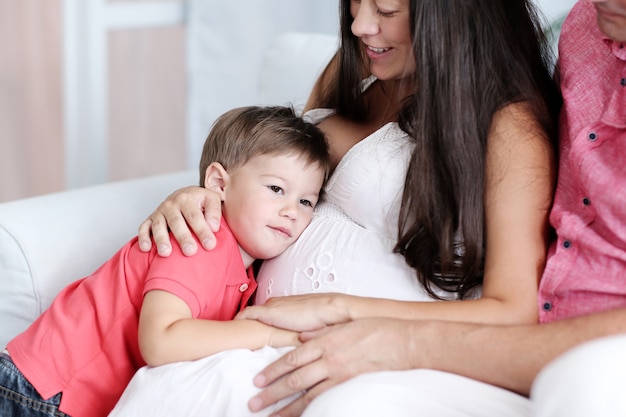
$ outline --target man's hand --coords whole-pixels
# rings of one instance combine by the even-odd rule
[[[325,390],[362,373],[386,370],[394,370],[411,369],[413,365],[411,360],[407,328],[409,321],[377,318],[357,320],[301,334],[302,345],[287,353],[256,376],[254,380],[255,385],[265,389],[249,401],[249,408],[253,411],[258,411],[282,399],[299,392],[304,393],[277,413],[282,417],[298,417],[310,402]]]

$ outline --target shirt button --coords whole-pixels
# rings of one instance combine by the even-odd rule
[[[626,86],[626,78],[622,78],[620,81],[620,83],[622,87]]]
[[[548,312],[551,311],[552,307],[551,303],[549,302],[545,302],[542,307],[543,307],[543,310]]]
[[[244,292],[248,289],[249,285],[245,283],[243,284],[239,287],[239,291],[243,293]]]
[[[588,197],[584,197],[582,200],[583,205],[588,206],[591,204],[590,199]]]
[[[597,140],[597,134],[595,132],[590,132],[592,133],[589,133],[588,138],[590,141],[594,141]]]
[[[563,243],[563,247],[566,248],[566,249],[571,247],[571,242],[569,240],[565,240]]]

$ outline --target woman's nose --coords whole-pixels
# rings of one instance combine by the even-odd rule
[[[370,0],[364,0],[359,3],[354,4],[353,9],[353,22],[351,28],[353,34],[358,37],[369,36],[377,34],[379,30],[378,20],[378,16],[375,3]]]

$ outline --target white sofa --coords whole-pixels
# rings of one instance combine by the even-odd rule
[[[45,310],[59,291],[69,283],[91,273],[136,234],[139,224],[168,195],[177,188],[198,183],[198,172],[193,170],[105,184],[8,202],[0,204],[0,351],[10,339],[23,330]],[[266,53],[258,96],[258,104],[293,104],[297,109],[302,106],[316,78],[336,50],[337,40],[334,36],[303,33],[288,33],[278,37]]]

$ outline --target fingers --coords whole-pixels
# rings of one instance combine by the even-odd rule
[[[330,380],[327,380],[304,392],[303,394],[286,406],[270,416],[272,417],[276,416],[285,417],[299,417],[303,413],[305,408],[319,395],[336,384],[330,382]]]
[[[247,306],[247,307],[240,311],[235,317],[235,319],[243,319],[258,320],[259,316],[258,311],[258,306]]]
[[[138,233],[138,238],[140,250],[144,252],[148,252],[152,249],[151,231],[152,221],[149,217],[139,226]]]
[[[235,319],[241,319],[256,320],[269,325],[294,331],[300,331],[301,329],[294,325],[294,315],[285,313],[279,310],[264,305],[262,306],[248,306],[236,315]]]
[[[138,237],[140,249],[145,252],[152,250],[152,239],[154,239],[158,254],[165,257],[169,256],[172,250],[171,245],[168,227],[166,220],[160,213],[155,212],[139,226]]]
[[[249,407],[251,411],[259,411],[276,402],[297,393],[310,390],[328,377],[326,365],[321,360],[322,350],[315,347],[302,345],[286,354],[265,369],[254,378],[255,385],[266,388],[249,401]],[[289,406],[297,411],[300,403],[303,409],[305,404],[304,400],[299,399],[297,404]]]
[[[171,223],[172,232],[183,249],[183,253],[187,254],[183,245],[189,243],[193,244],[195,249],[195,241],[191,238],[190,229],[197,237],[205,249],[210,250],[215,247],[216,241],[214,233],[219,230],[222,213],[221,210],[221,197],[216,193],[208,189],[198,188],[198,195],[194,197],[191,203],[185,202],[180,205],[181,211],[185,221],[184,228],[182,226],[178,231]]]
[[[156,245],[159,256],[170,256],[172,249],[170,235],[170,230],[185,256],[193,255],[198,251],[198,246],[193,236],[195,233],[205,249],[210,250],[214,248],[217,243],[213,232],[219,230],[221,215],[221,200],[218,194],[210,190],[200,187],[185,187],[171,194],[139,228],[139,242],[142,250],[151,250],[150,234]]]
[[[182,213],[176,210],[168,213],[167,219],[162,216],[154,216],[157,220],[153,220],[152,229],[153,238],[157,247],[159,255],[168,257],[171,252],[171,241],[169,231],[170,230],[175,239],[179,244],[184,255],[189,256],[194,255],[197,251],[197,246],[196,242]]]
[[[326,328],[322,328],[310,331],[305,331],[301,332],[299,337],[301,342],[304,343],[310,340],[316,339],[317,338],[330,331],[330,327],[324,327]]]
[[[269,416],[272,417],[300,417],[306,407],[307,403],[308,404],[303,396],[300,396],[286,406],[274,413]]]
[[[205,209],[204,217],[207,224],[209,224],[210,228],[213,232],[219,231],[220,226],[220,222],[222,214],[221,200],[218,194],[212,193],[207,196],[208,200],[206,204],[204,205]]]

